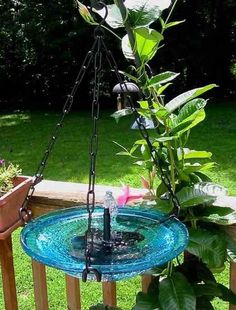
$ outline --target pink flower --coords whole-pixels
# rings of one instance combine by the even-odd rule
[[[142,194],[136,195],[130,195],[130,190],[129,186],[126,185],[122,187],[123,194],[117,197],[117,203],[119,207],[122,207],[130,201],[133,200],[142,198],[143,196]]]

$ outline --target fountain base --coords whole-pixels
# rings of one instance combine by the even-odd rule
[[[116,231],[112,232],[111,236],[111,240],[108,242],[103,240],[103,231],[98,229],[92,229],[91,231],[90,240],[88,240],[88,244],[92,244],[91,262],[94,264],[104,264],[104,258],[107,262],[113,260],[115,255],[120,260],[129,258],[129,248],[133,247],[132,253],[130,258],[136,258],[140,255],[137,247],[137,253],[134,252],[134,247],[137,246],[137,243],[142,241],[146,238],[138,232],[134,232]],[[85,235],[83,236],[77,236],[73,237],[71,241],[73,250],[72,249],[71,255],[79,259],[83,259],[86,245],[86,239]]]

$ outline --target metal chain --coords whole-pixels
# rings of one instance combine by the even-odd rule
[[[89,182],[87,196],[87,205],[86,205],[88,213],[88,223],[87,230],[85,236],[85,267],[82,273],[82,280],[86,283],[89,272],[95,275],[97,282],[100,282],[102,276],[100,272],[95,268],[91,267],[91,259],[93,254],[94,246],[94,232],[92,228],[92,215],[94,211],[95,205],[95,191],[96,169],[96,160],[98,148],[98,136],[97,123],[99,118],[100,106],[100,101],[99,103],[102,63],[102,58],[103,54],[102,49],[102,45],[104,34],[102,26],[105,21],[108,14],[108,10],[106,4],[101,1],[98,1],[99,6],[104,8],[105,12],[104,17],[94,31],[94,36],[97,43],[96,50],[94,57],[94,85],[93,89],[92,112],[92,121],[93,125],[89,151],[90,159]]]
[[[101,75],[102,65],[102,56],[101,43],[103,39],[103,30],[99,27],[95,29],[94,34],[97,39],[97,50],[94,57],[94,86],[93,90],[92,111],[92,119],[93,125],[89,151],[90,157],[90,162],[89,181],[87,197],[88,224],[88,225],[85,237],[86,242],[85,251],[85,268],[82,274],[82,280],[85,282],[89,273],[93,272],[98,282],[102,281],[101,280],[101,275],[97,269],[91,267],[91,257],[93,253],[94,243],[94,234],[92,228],[92,215],[94,211],[95,205],[95,190],[96,168],[96,160],[98,148],[98,134],[97,123],[99,118],[100,102],[99,104],[100,90]]]
[[[95,40],[90,51],[86,55],[83,62],[79,72],[77,76],[73,87],[70,94],[68,95],[63,107],[61,117],[59,121],[54,128],[52,133],[45,151],[36,171],[34,177],[32,184],[24,201],[19,211],[19,215],[21,220],[24,225],[30,220],[31,216],[31,212],[28,208],[28,204],[35,190],[35,186],[42,180],[43,176],[43,172],[45,168],[47,161],[57,139],[63,126],[64,120],[66,116],[70,111],[74,100],[74,97],[83,79],[86,72],[90,66],[92,59],[93,59],[95,50],[98,43],[98,38],[95,38]]]
[[[160,171],[160,175],[162,181],[166,187],[170,195],[173,205],[173,209],[170,214],[170,217],[174,216],[178,217],[179,216],[180,208],[180,204],[177,197],[174,192],[170,179],[168,175],[164,170],[161,164],[162,160],[155,147],[151,143],[148,131],[145,126],[142,122],[140,122],[139,114],[131,97],[132,96],[127,96],[136,121],[138,125],[139,130],[142,136],[145,140],[149,149],[151,158],[156,166]],[[120,83],[122,88],[124,87],[128,94],[128,89],[122,78],[120,73],[119,72],[118,67],[113,55],[110,50],[109,51],[104,41],[102,41],[104,50],[106,54],[106,58],[110,67],[112,71],[114,71],[119,83]]]

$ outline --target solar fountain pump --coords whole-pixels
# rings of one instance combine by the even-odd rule
[[[122,82],[115,85],[113,88],[112,92],[117,94],[117,110],[119,110],[123,109],[127,107],[130,107],[128,98],[126,97],[129,96],[135,96],[135,94],[137,98],[141,98],[141,92],[139,88],[135,83],[131,82],[129,82],[125,80],[125,81]]]

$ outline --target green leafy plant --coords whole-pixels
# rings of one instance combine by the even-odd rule
[[[14,187],[14,179],[17,175],[21,174],[21,170],[18,165],[13,165],[12,163],[6,164],[4,159],[1,159],[0,162],[0,196],[2,196],[3,195]]]
[[[212,155],[209,151],[189,149],[187,143],[192,129],[205,119],[205,107],[208,101],[201,96],[218,85],[211,84],[187,91],[166,102],[163,97],[179,74],[174,72],[166,71],[153,76],[149,75],[147,70],[148,62],[158,53],[166,30],[184,21],[170,21],[171,14],[177,2],[168,0],[159,1],[145,0],[131,1],[114,0],[114,4],[108,5],[108,15],[106,21],[109,27],[114,29],[123,27],[125,32],[121,42],[122,51],[127,60],[133,61],[132,72],[121,72],[125,77],[137,83],[143,95],[143,99],[138,102],[139,106],[137,110],[139,115],[153,122],[155,129],[149,132],[152,147],[158,155],[159,165],[154,161],[150,148],[146,140],[142,138],[134,142],[130,149],[122,147],[121,155],[131,156],[140,167],[147,172],[148,178],[145,182],[151,193],[154,207],[166,213],[170,212],[174,206],[167,187],[163,179],[163,172],[168,177],[173,192],[181,205],[179,218],[187,227],[189,231],[189,243],[186,253],[153,272],[154,279],[150,286],[147,294],[138,293],[134,310],[173,309],[213,309],[212,301],[216,296],[226,301],[236,305],[236,296],[227,288],[215,280],[214,273],[224,270],[226,260],[236,260],[236,243],[225,232],[221,227],[236,223],[236,213],[229,205],[223,206],[218,204],[218,197],[227,195],[227,190],[218,184],[214,184],[206,173],[217,165],[211,159]],[[132,108],[128,108],[115,112],[112,116],[117,119],[132,113]],[[169,8],[170,12],[164,20],[162,16],[162,11]],[[159,30],[151,27],[155,20],[159,20]],[[103,17],[104,9],[92,11]]]

